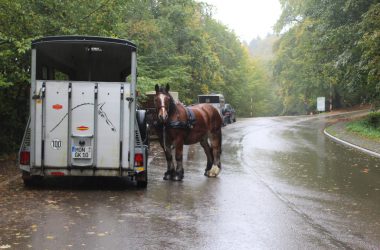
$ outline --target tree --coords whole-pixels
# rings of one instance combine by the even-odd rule
[[[301,113],[303,101],[315,106],[315,100],[317,96],[332,96],[334,106],[349,106],[364,102],[375,102],[379,97],[379,91],[375,84],[379,82],[378,67],[378,53],[371,49],[377,45],[379,29],[378,12],[378,1],[356,0],[319,1],[311,0],[304,1],[292,0],[282,0],[283,12],[276,26],[278,32],[287,28],[276,46],[275,74],[282,87],[282,95],[284,102],[284,113]]]

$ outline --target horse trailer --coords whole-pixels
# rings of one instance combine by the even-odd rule
[[[147,128],[145,117],[145,111],[136,110],[136,93],[137,73],[136,46],[129,41],[111,38],[80,36],[58,36],[38,39],[32,42],[31,59],[31,76],[30,115],[19,153],[19,165],[24,183],[28,185],[33,184],[45,176],[110,176],[129,177],[137,182],[139,187],[147,187],[147,161],[148,157]]]
[[[219,112],[219,114],[220,114],[222,118],[223,116],[222,112],[225,106],[225,100],[224,95],[220,94],[205,94],[201,95],[198,95],[198,103],[208,103],[215,107]]]

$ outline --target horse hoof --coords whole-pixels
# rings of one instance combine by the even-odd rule
[[[175,176],[174,176],[173,180],[176,181],[182,181],[183,177],[184,176],[177,175]]]
[[[208,177],[218,177],[216,176],[220,173],[220,169],[217,165],[213,165],[211,169],[208,171],[206,171],[205,175],[206,173]]]
[[[163,180],[170,180],[171,179],[171,175],[169,174],[165,174],[163,178]]]

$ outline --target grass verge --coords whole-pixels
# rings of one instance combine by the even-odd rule
[[[361,119],[350,122],[346,125],[347,130],[353,132],[370,139],[380,140],[380,112],[374,112],[372,113],[371,113],[367,116]]]

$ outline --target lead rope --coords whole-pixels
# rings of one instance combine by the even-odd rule
[[[163,125],[163,146],[165,154],[165,156],[167,151],[166,150],[166,127],[167,126]]]

